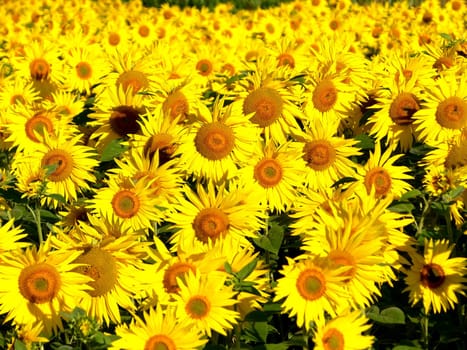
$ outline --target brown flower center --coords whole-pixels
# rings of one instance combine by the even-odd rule
[[[312,301],[317,299],[321,297],[325,293],[326,289],[326,282],[324,276],[321,271],[313,268],[309,268],[301,272],[298,277],[296,282],[296,286],[297,290],[302,297],[307,300]]]
[[[196,69],[200,75],[204,76],[208,76],[213,70],[213,66],[211,61],[207,59],[202,59],[198,61],[196,65]]]
[[[146,25],[140,25],[138,29],[138,33],[141,37],[145,38],[149,36],[150,32],[150,28]]]
[[[57,295],[61,286],[61,279],[59,274],[55,267],[46,263],[38,263],[23,268],[18,279],[18,284],[21,295],[31,303],[40,304],[52,301]]]
[[[186,117],[189,111],[189,104],[187,99],[184,94],[180,90],[176,90],[167,96],[165,100],[162,105],[162,108],[165,114],[169,114],[172,120],[179,116]]]
[[[255,113],[250,120],[254,123],[261,127],[266,127],[270,125],[274,122],[281,116],[283,107],[283,101],[281,95],[274,89],[267,87],[260,87],[249,94],[245,99],[243,103],[243,111],[245,115],[247,115],[254,112]]]
[[[111,291],[117,282],[117,267],[115,259],[110,252],[100,249],[102,248],[94,247],[86,251],[75,260],[75,263],[82,264],[84,265],[76,268],[75,271],[88,276],[94,280],[88,283],[94,289],[87,292],[93,297],[101,296]]]
[[[173,141],[173,136],[169,134],[165,133],[158,133],[160,134],[155,134],[151,136],[145,144],[143,149],[144,153],[147,158],[152,158],[156,152],[159,152],[159,165],[164,164],[171,159],[176,149],[176,147]]]
[[[42,136],[46,133],[51,135],[54,131],[52,120],[45,114],[40,112],[28,119],[25,125],[25,131],[28,138],[34,142],[39,143],[40,141],[36,135],[36,133]]]
[[[387,170],[381,167],[375,167],[367,172],[365,176],[364,183],[368,194],[370,193],[373,186],[375,189],[375,194],[378,196],[384,196],[389,192],[391,188],[392,180],[390,175]]]
[[[325,333],[322,338],[322,341],[324,350],[344,350],[345,348],[345,339],[342,333],[338,330],[334,328],[329,328]]]
[[[75,66],[76,72],[78,77],[83,80],[87,80],[91,78],[92,76],[92,66],[87,62],[80,62]]]
[[[176,262],[167,268],[164,274],[163,280],[163,284],[165,289],[168,293],[176,293],[180,290],[177,279],[182,277],[189,271],[195,272],[196,268],[191,264],[187,262]]]
[[[436,119],[438,123],[442,126],[446,128],[453,129],[461,129],[467,125],[467,104],[464,100],[457,96],[452,96],[441,102],[438,106],[436,112]]]
[[[306,143],[303,149],[304,154],[303,157],[309,167],[317,171],[321,171],[326,169],[333,164],[336,158],[336,152],[334,148],[329,141],[325,140],[315,140]]]
[[[49,174],[48,178],[54,182],[63,181],[70,177],[73,169],[74,163],[71,154],[67,151],[60,149],[52,149],[45,154],[42,159],[42,166],[49,166],[53,168],[53,171]]]
[[[445,272],[441,266],[437,264],[432,263],[428,264],[425,264],[422,268],[420,272],[420,280],[422,285],[431,289],[435,289],[441,286],[444,282],[446,278]]]
[[[116,215],[120,217],[125,219],[130,218],[138,214],[140,207],[140,201],[137,195],[133,191],[124,189],[119,191],[115,193],[112,199],[112,207]]]
[[[112,32],[110,32],[108,38],[108,43],[112,46],[117,46],[120,42],[120,35],[118,33]]]
[[[121,73],[118,78],[116,82],[118,87],[120,84],[125,92],[130,88],[132,88],[133,95],[134,94],[149,87],[149,82],[145,74],[140,71],[130,70]]]
[[[281,164],[275,159],[269,158],[271,159],[263,159],[255,166],[254,171],[254,178],[258,181],[260,185],[266,188],[273,187],[277,185],[282,179],[283,174],[283,170]]]
[[[220,122],[214,122],[202,125],[195,136],[195,145],[198,152],[204,157],[210,160],[219,160],[224,158],[230,154],[234,147],[235,143],[235,137],[232,129],[228,126]]]
[[[219,237],[226,234],[229,228],[229,219],[227,215],[221,210],[217,208],[205,208],[200,211],[195,218],[192,225],[196,236],[198,240],[204,243],[207,243],[209,239],[216,241],[215,240]]]
[[[47,79],[51,71],[51,69],[50,65],[45,59],[41,58],[36,58],[31,62],[29,66],[31,78],[34,80],[39,80],[39,81]]]
[[[338,96],[338,92],[332,81],[328,79],[324,79],[316,86],[313,92],[312,97],[312,101],[314,106],[318,111],[322,112],[326,112],[332,109],[336,102]]]
[[[410,93],[403,92],[396,97],[391,104],[389,111],[389,114],[394,123],[402,126],[409,125],[413,123],[412,117],[415,112],[419,110],[419,105],[414,95]]]
[[[204,296],[198,295],[190,298],[185,306],[185,309],[188,314],[191,318],[196,319],[202,319],[206,317],[209,313],[211,308],[211,304],[207,298]]]
[[[278,62],[277,65],[278,67],[283,66],[288,66],[292,68],[295,68],[295,62],[294,58],[291,54],[287,53],[281,53],[277,58]]]
[[[144,350],[176,350],[177,348],[173,339],[163,334],[158,334],[150,337],[146,342],[144,348]]]
[[[352,279],[356,272],[355,263],[355,261],[352,255],[347,252],[340,250],[334,250],[329,253],[328,257],[336,266],[337,267],[343,267],[341,266],[351,267],[346,271],[341,274],[341,276],[342,276],[348,277],[344,280],[344,282],[348,282]]]
[[[140,126],[138,122],[142,113],[141,110],[131,106],[120,106],[113,108],[109,122],[111,128],[114,132],[120,136],[125,136],[129,134],[137,134],[140,130]]]

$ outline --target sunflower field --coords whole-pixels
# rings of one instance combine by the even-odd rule
[[[170,3],[108,0],[1,0],[0,34],[0,349],[21,350],[127,349],[131,350],[246,349],[256,350],[467,349],[467,322],[467,3],[463,0],[408,2],[357,2],[349,0],[294,0],[263,7],[259,1],[244,1],[243,9],[228,2],[207,1]]]

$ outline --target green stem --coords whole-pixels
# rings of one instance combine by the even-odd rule
[[[239,324],[238,324],[236,325],[235,326],[235,349],[237,349],[237,350],[241,349],[241,340],[240,342],[241,334],[241,329]]]
[[[453,231],[451,223],[451,219],[449,211],[446,211],[445,215],[446,227],[448,235],[448,238],[451,243],[455,243]]]
[[[417,229],[416,236],[417,238],[422,232],[422,230],[424,225],[425,217],[427,216],[431,203],[431,199],[425,200],[425,198],[423,198],[424,200],[424,206]]]
[[[422,335],[423,349],[429,350],[429,316],[427,311],[423,307],[423,312],[421,321]]]
[[[302,329],[303,334],[303,338],[304,342],[303,350],[307,350],[308,348],[308,332],[304,325]]]
[[[43,235],[41,221],[40,207],[37,205],[35,209],[33,210],[31,207],[27,206],[31,213],[33,217],[36,224],[39,243],[40,246],[43,242]]]

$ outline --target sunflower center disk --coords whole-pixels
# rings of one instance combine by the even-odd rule
[[[49,134],[53,133],[54,129],[53,124],[50,118],[40,113],[35,115],[26,122],[25,127],[25,131],[28,138],[33,141],[38,143],[40,141],[36,135],[36,133],[40,135]]]
[[[120,41],[120,37],[118,33],[111,32],[108,37],[108,43],[112,46],[116,46],[118,45]]]
[[[297,279],[296,286],[299,293],[304,299],[312,301],[317,299],[321,297],[325,293],[326,287],[325,279],[323,275],[320,271],[313,269],[308,269],[303,271],[302,271]]]
[[[90,79],[92,75],[92,68],[90,64],[86,62],[80,62],[75,66],[77,74],[80,79],[85,80]]]
[[[191,317],[192,318],[197,319],[201,319],[207,316],[210,310],[210,303],[208,299],[207,301],[207,298],[203,296],[195,296],[191,298],[190,299],[186,305],[186,311]]]
[[[126,71],[120,74],[117,80],[117,85],[121,85],[124,91],[127,91],[130,86],[133,90],[133,94],[135,94],[139,91],[143,89],[148,88],[149,82],[145,74],[139,71],[129,70],[131,71]]]
[[[278,61],[277,67],[284,66],[288,66],[292,68],[295,68],[295,61],[292,55],[287,53],[282,53],[284,54],[280,54],[277,59]]]
[[[306,143],[303,149],[304,153],[303,157],[306,162],[308,166],[317,171],[325,170],[327,168],[333,163],[336,157],[335,149],[328,141],[324,140],[317,140]]]
[[[250,120],[254,123],[261,127],[267,127],[277,120],[281,115],[283,107],[283,101],[281,95],[274,89],[266,87],[260,87],[249,94],[245,99],[243,103],[243,111],[246,116],[251,113],[255,113]]]
[[[260,185],[266,188],[273,187],[278,184],[281,180],[283,175],[282,168],[280,164],[277,160],[273,159],[263,159],[255,166],[254,173],[254,178],[258,181]]]
[[[175,151],[175,146],[173,143],[173,137],[169,134],[163,133],[159,133],[161,134],[156,134],[151,136],[148,140],[144,146],[144,152],[145,156],[151,159],[154,156],[155,152],[159,151],[159,165],[163,164],[170,160],[172,156]]]
[[[96,247],[94,247],[84,253],[75,260],[75,263],[83,264],[83,266],[78,267],[74,270],[90,277],[94,280],[88,283],[94,289],[87,292],[93,297],[102,296],[111,290],[115,285],[117,281],[117,266],[114,257],[108,252]]]
[[[398,125],[403,126],[409,125],[413,123],[412,116],[413,118],[414,113],[420,109],[420,107],[414,95],[410,93],[403,92],[397,96],[391,104],[389,111],[389,114],[394,123]]]
[[[334,328],[330,328],[332,329],[327,330],[322,339],[324,347],[325,350],[341,350],[345,349],[345,341],[343,336],[341,332]]]
[[[349,267],[349,269],[342,273],[341,276],[349,277],[344,280],[344,282],[346,282],[350,281],[355,274],[356,271],[354,258],[348,252],[335,250],[336,251],[331,251],[329,254],[329,259],[338,267]]]
[[[331,80],[325,79],[318,84],[315,88],[312,95],[312,101],[314,106],[318,111],[323,112],[327,112],[333,107],[337,100],[338,92],[336,88]]]
[[[165,271],[163,280],[163,284],[165,288],[168,293],[177,293],[180,289],[178,285],[177,279],[182,277],[189,271],[195,272],[195,268],[192,264],[184,262],[177,262],[172,265]]]
[[[133,192],[129,190],[121,190],[115,194],[112,200],[112,207],[116,215],[120,217],[125,219],[130,218],[134,216],[138,213],[140,206],[140,202],[138,196]]]
[[[375,189],[375,194],[379,196],[384,196],[390,191],[392,182],[390,174],[384,168],[380,167],[375,167],[377,168],[372,169],[366,174],[364,182],[366,188],[368,193],[370,193],[373,186]]]
[[[49,64],[45,59],[41,58],[36,58],[31,62],[29,67],[30,69],[31,78],[34,80],[40,81],[45,80],[47,79],[50,73],[51,69]]]
[[[463,100],[457,96],[453,96],[441,102],[438,106],[436,112],[436,119],[438,123],[442,126],[446,128],[453,129],[461,129],[467,125],[467,103]]]
[[[162,110],[163,108],[164,113],[169,114],[172,120],[179,116],[186,117],[189,111],[189,107],[188,100],[182,92],[177,90],[168,95],[162,105]]]
[[[73,168],[73,159],[71,155],[67,151],[59,149],[53,149],[46,153],[42,159],[42,166],[49,166],[53,168],[53,171],[49,175],[49,179],[54,182],[63,181],[69,177],[72,172]]]
[[[209,60],[205,59],[201,59],[203,60],[198,61],[196,65],[196,68],[199,74],[205,76],[207,76],[212,72],[213,68],[212,64]]]
[[[201,210],[195,218],[193,224],[193,229],[194,227],[196,237],[203,243],[207,243],[209,239],[216,240],[220,235],[225,235],[229,227],[229,220],[227,215],[221,210],[217,208],[208,208]]]
[[[40,264],[31,265],[24,268],[21,272],[18,281],[19,289],[24,298],[35,304],[39,304],[49,302],[57,295],[61,285],[61,281],[60,276],[55,267],[46,263],[38,263]]]
[[[137,134],[140,130],[140,126],[138,122],[140,118],[141,111],[133,107],[129,106],[119,106],[114,108],[110,116],[109,122],[112,130],[120,136],[125,136],[129,134]]]
[[[431,289],[435,289],[441,286],[444,282],[446,278],[443,268],[439,264],[430,263],[432,264],[427,264],[422,267],[420,274],[420,280],[423,286],[427,287]]]
[[[197,150],[201,155],[210,160],[218,160],[222,159],[230,154],[234,147],[235,138],[232,129],[226,125],[219,122],[213,122],[202,126],[198,131],[195,138],[195,145]]]
[[[144,350],[176,350],[176,346],[173,340],[169,337],[165,335],[161,334],[157,334],[148,339],[145,345]]]

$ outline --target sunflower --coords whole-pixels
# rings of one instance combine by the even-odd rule
[[[193,123],[186,134],[182,136],[181,143],[174,154],[179,157],[180,165],[188,174],[192,175],[197,179],[207,179],[218,183],[235,177],[239,168],[244,165],[252,154],[259,139],[259,131],[239,114],[234,111],[231,104],[225,107],[224,100],[217,100],[208,115]]]
[[[78,193],[86,190],[90,188],[89,183],[96,180],[92,172],[94,167],[98,165],[93,149],[90,147],[79,144],[80,135],[67,139],[59,136],[56,138],[51,138],[45,135],[44,142],[35,149],[35,153],[31,153],[26,155],[15,164],[15,172],[21,172],[24,164],[31,163],[35,169],[45,169],[45,193],[50,194],[57,194],[63,197],[67,202],[72,201],[77,199]],[[55,206],[58,205],[57,201],[49,197],[42,200]]]
[[[467,278],[465,276],[467,272],[467,259],[462,257],[449,258],[453,249],[453,245],[446,240],[431,240],[425,240],[424,251],[423,255],[418,253],[412,255],[412,266],[404,271],[406,275],[405,279],[407,286],[404,291],[409,293],[409,298],[412,305],[417,304],[421,299],[426,313],[428,313],[432,308],[434,313],[446,312],[448,310],[453,308],[458,301],[457,294],[465,296]]]
[[[236,97],[233,105],[241,105],[241,109],[243,113],[244,119],[248,120],[264,134],[265,139],[271,139],[278,143],[282,143],[286,141],[291,133],[297,132],[300,128],[299,120],[303,120],[304,116],[302,110],[298,107],[302,101],[302,88],[297,84],[286,78],[292,72],[288,66],[275,67],[273,58],[269,56],[262,56],[256,61],[249,65],[253,72],[244,78],[238,81],[235,90]]]
[[[318,120],[303,131],[296,135],[297,143],[301,148],[306,165],[304,171],[304,183],[313,189],[327,188],[340,179],[344,177],[354,177],[356,165],[351,159],[351,157],[361,155],[360,150],[356,147],[357,141],[352,139],[346,139],[342,137],[335,136],[337,128],[336,124],[325,125]]]
[[[371,327],[366,316],[359,311],[351,311],[340,315],[325,322],[319,322],[314,333],[313,340],[315,350],[341,349],[356,350],[370,349],[376,337],[365,334]]]
[[[143,306],[160,304],[161,305],[167,305],[173,302],[173,296],[180,292],[179,282],[184,280],[189,271],[198,272],[202,277],[209,274],[218,275],[223,279],[226,273],[222,271],[225,257],[216,255],[216,248],[206,252],[198,253],[186,252],[179,249],[174,254],[169,251],[164,243],[158,237],[154,236],[155,249],[148,249],[149,258],[153,261],[153,266],[155,269],[154,276],[151,280],[151,288],[146,290],[147,297],[143,304]]]
[[[79,306],[91,317],[107,324],[121,322],[120,308],[133,312],[136,308],[134,298],[142,294],[149,285],[150,273],[143,261],[146,257],[147,243],[141,242],[136,234],[125,234],[117,238],[103,225],[96,227],[81,223],[79,228],[66,233],[60,232],[52,237],[52,244],[59,249],[74,257],[74,263],[81,264],[73,270],[82,276],[89,278],[85,283],[90,287],[87,293],[76,299]],[[97,220],[92,223],[97,224]],[[76,256],[76,252],[81,253]]]
[[[109,55],[114,54],[119,51],[123,51],[127,49],[130,39],[130,33],[127,29],[127,24],[126,24],[124,16],[119,16],[121,15],[116,13],[113,15],[109,13],[109,20],[104,22],[101,29],[97,34],[98,36],[97,41],[102,49]]]
[[[221,278],[212,275],[202,276],[198,273],[194,273],[189,271],[185,277],[184,281],[179,280],[180,292],[174,296],[176,309],[176,315],[180,322],[192,322],[199,331],[211,338],[212,332],[213,331],[226,336],[228,330],[232,329],[234,325],[238,322],[239,314],[231,308],[238,302],[235,298],[235,293],[231,287],[224,285],[225,278]]]
[[[122,324],[117,326],[115,332],[119,339],[112,342],[110,349],[120,350],[145,349],[167,349],[188,350],[200,348],[209,340],[202,336],[201,332],[193,327],[192,323],[181,322],[176,316],[174,308],[169,308],[164,311],[161,307],[153,308],[143,313],[143,319],[135,317],[129,325]]]
[[[401,152],[405,152],[410,149],[416,136],[414,122],[414,114],[420,109],[421,97],[421,88],[417,85],[418,81],[414,76],[407,81],[396,80],[392,77],[389,79],[383,79],[381,85],[376,92],[376,103],[370,108],[376,111],[369,118],[367,123],[370,135],[375,137],[378,142],[386,137],[386,145],[391,144],[400,145]]]
[[[43,142],[42,138],[46,135],[51,136],[56,136],[60,133],[62,136],[69,137],[75,133],[77,128],[71,123],[73,116],[66,116],[59,114],[54,110],[47,109],[42,104],[29,106],[21,104],[11,111],[10,117],[6,119],[4,125],[7,136],[5,141],[11,143],[12,147],[16,147],[16,151],[26,151],[35,150],[39,144]]]
[[[53,250],[49,239],[38,247],[30,246],[24,249],[12,251],[2,257],[0,262],[3,282],[0,286],[0,313],[7,313],[5,321],[13,320],[16,325],[41,323],[46,335],[51,335],[53,331],[62,328],[62,323],[59,313],[65,311],[70,311],[77,305],[79,300],[90,288],[87,284],[90,280],[88,276],[82,275],[74,271],[78,265],[74,262],[81,252],[70,252],[63,249]]]
[[[0,222],[1,226],[0,227],[0,252],[2,255],[8,251],[12,251],[23,248],[29,245],[29,243],[19,241],[27,236],[27,232],[26,234],[21,227],[14,227],[14,219],[11,219],[6,222],[2,223]],[[0,256],[0,264],[2,260]]]
[[[240,182],[253,183],[258,195],[258,201],[266,206],[270,211],[283,212],[291,208],[295,202],[297,195],[297,188],[301,187],[303,181],[302,177],[305,166],[302,156],[297,147],[290,147],[290,141],[279,146],[275,146],[273,142],[266,143],[262,149],[254,153],[247,165],[242,168],[239,173]]]
[[[134,134],[130,135],[129,142],[130,147],[141,150],[145,158],[151,160],[157,156],[158,161],[161,166],[170,160],[174,158],[174,154],[180,142],[182,136],[188,129],[179,124],[181,116],[174,119],[170,118],[170,113],[161,113],[148,110],[146,114],[142,115],[139,122],[141,126],[141,134]]]
[[[0,110],[5,111],[9,108],[14,108],[19,104],[31,106],[40,99],[38,92],[34,88],[33,83],[28,80],[30,79],[20,78],[13,75],[13,79],[7,79],[4,84],[0,89]]]
[[[453,74],[447,75],[445,74],[435,81],[435,83],[426,87],[426,92],[424,95],[424,100],[421,104],[421,108],[413,115],[414,123],[419,139],[430,145],[439,141],[444,142],[461,135],[463,129],[467,128],[467,81],[464,75],[460,77]]]
[[[66,78],[63,85],[69,90],[77,92],[89,96],[93,87],[102,81],[100,80],[110,72],[110,64],[104,58],[99,49],[98,44],[91,44],[85,48],[77,47],[71,48],[64,53],[65,69],[64,73]]]
[[[58,118],[64,119],[68,121],[68,126],[73,125],[73,118],[85,110],[85,101],[78,95],[74,92],[71,92],[63,90],[60,90],[56,92],[51,94],[50,99],[43,100],[42,103],[46,110],[51,111],[57,113]]]
[[[145,183],[145,181],[135,181],[129,177],[119,176],[114,176],[109,179],[106,186],[97,189],[94,197],[90,199],[88,207],[94,215],[108,217],[115,216],[125,228],[130,227],[136,230],[143,230],[152,227],[152,222],[160,222],[164,214],[161,208],[156,206],[161,202],[157,196],[153,196],[155,189],[151,188],[152,182]]]
[[[19,344],[18,346],[26,346],[26,350],[34,349],[34,344],[45,343],[49,342],[49,339],[43,336],[43,325],[39,322],[33,324],[28,324],[16,325],[15,330],[16,335],[12,342],[11,347],[7,347],[7,349],[14,349]],[[20,342],[16,343],[17,339]]]
[[[96,147],[101,153],[111,141],[120,138],[127,139],[128,135],[140,133],[141,129],[139,122],[142,115],[146,112],[143,103],[143,94],[134,94],[132,86],[124,90],[122,86],[105,85],[96,96],[96,100],[93,109],[95,111],[87,116],[93,120],[88,124],[97,128],[91,136],[91,139],[96,139]]]
[[[357,168],[357,182],[353,184],[356,186],[364,186],[368,194],[373,193],[375,196],[380,197],[391,194],[394,199],[398,199],[403,194],[412,189],[412,186],[405,180],[410,180],[414,178],[408,174],[411,170],[406,166],[393,165],[405,155],[401,153],[392,156],[394,147],[389,147],[382,153],[380,142],[376,142],[374,152],[370,152],[370,156],[365,165],[361,167]]]
[[[263,225],[261,220],[264,216],[263,210],[257,203],[255,196],[250,187],[241,187],[232,185],[228,191],[224,184],[217,187],[210,181],[205,189],[199,182],[194,192],[187,184],[184,190],[186,197],[180,199],[179,204],[175,206],[177,212],[166,219],[173,223],[176,231],[170,238],[175,250],[179,248],[184,251],[197,252],[207,251],[209,241],[216,241],[219,237],[230,235],[237,241],[240,246],[247,246],[251,244],[246,237],[255,237]],[[249,219],[245,220],[246,215]]]
[[[337,315],[338,310],[347,306],[348,302],[347,292],[343,288],[344,282],[346,278],[345,273],[350,267],[339,267],[328,265],[325,259],[310,256],[309,258],[299,260],[295,260],[287,257],[287,265],[283,266],[280,272],[283,276],[278,279],[275,291],[274,301],[281,301],[282,305],[282,313],[286,313],[291,317],[296,317],[296,323],[298,327],[304,327],[308,330],[312,327],[312,322],[316,322],[325,319],[326,315],[333,317]]]

